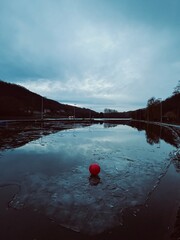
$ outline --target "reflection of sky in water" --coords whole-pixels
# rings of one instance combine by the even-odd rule
[[[120,125],[113,128],[103,128],[103,125],[93,125],[89,127],[72,129],[63,131],[43,137],[14,150],[3,152],[0,162],[0,182],[11,181],[21,182],[22,190],[15,198],[12,206],[19,208],[29,205],[45,213],[50,217],[55,219],[62,225],[73,229],[87,232],[93,234],[114,226],[120,224],[121,218],[121,209],[143,203],[156,184],[159,179],[165,172],[169,163],[168,157],[170,153],[174,148],[162,140],[160,148],[156,145],[150,145],[146,142],[144,132],[140,132],[127,126]],[[101,180],[97,186],[90,186],[88,179],[89,175],[88,168],[92,162],[96,162],[100,164],[101,168],[100,176]]]

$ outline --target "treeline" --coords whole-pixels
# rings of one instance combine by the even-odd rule
[[[172,93],[172,96],[163,101],[160,99],[153,97],[148,100],[145,108],[132,111],[123,112],[119,112],[115,110],[106,108],[103,113],[99,113],[90,109],[64,104],[58,102],[44,97],[32,92],[25,88],[16,84],[8,83],[0,80],[0,119],[7,118],[20,118],[24,117],[29,118],[56,117],[97,118],[130,118],[139,120],[150,121],[167,122],[180,124],[180,80]]]
[[[151,98],[147,101],[147,105],[145,108],[132,111],[124,112],[119,112],[115,110],[109,109],[105,109],[104,112],[104,117],[107,118],[130,118],[138,120],[151,121],[165,122],[176,123],[180,124],[180,81],[179,81],[172,94],[172,96],[162,101],[161,99],[153,97]]]
[[[80,117],[95,117],[100,115],[92,110],[88,109],[60,103],[56,101],[49,99],[32,92],[25,88],[16,84],[8,83],[0,80],[0,118],[13,117],[39,117],[37,118],[44,117],[67,117],[71,116]]]
[[[165,122],[176,123],[180,123],[180,93],[178,93],[170,97],[163,101],[154,98],[154,97],[148,100],[148,103],[146,108],[144,109],[139,109],[133,112],[132,113],[132,117],[133,119],[142,120],[152,121]]]

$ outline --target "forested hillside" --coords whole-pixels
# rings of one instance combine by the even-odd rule
[[[180,92],[174,92],[172,96],[162,101],[161,99],[157,99],[153,97],[149,99],[147,103],[147,107],[144,109],[140,109],[132,112],[132,118],[141,120],[156,121],[163,122],[180,123]]]
[[[139,120],[152,121],[167,122],[172,123],[176,123],[180,124],[180,80],[175,88],[171,96],[164,100],[157,98],[153,97],[151,98],[147,101],[147,105],[145,108],[132,111],[124,112],[120,112],[113,110],[109,109],[105,109],[104,116],[105,117],[127,118],[131,118]]]
[[[15,84],[9,83],[0,80],[0,118],[11,117],[67,117],[76,115],[76,117],[86,117],[99,115],[96,112],[89,109],[77,107],[60,103],[56,101],[43,97],[21,86]]]
[[[72,116],[84,118],[94,117],[117,118],[131,118],[139,120],[154,121],[166,122],[175,123],[180,123],[180,80],[178,83],[173,92],[171,96],[166,99],[162,101],[161,99],[153,97],[148,100],[146,108],[135,110],[134,111],[120,112],[110,109],[105,109],[104,113],[98,113],[92,110],[75,106],[63,104],[58,102],[41,96],[21,86],[14,84],[0,81],[0,119],[7,118],[28,117],[32,118],[53,117],[67,117]]]

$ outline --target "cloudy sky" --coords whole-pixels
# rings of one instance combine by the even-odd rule
[[[171,95],[180,78],[180,0],[175,0],[49,0],[0,0],[0,79],[8,82],[17,83],[39,94],[58,101],[90,108],[102,112],[106,107],[122,111],[145,107],[148,99],[153,96],[164,99]]]

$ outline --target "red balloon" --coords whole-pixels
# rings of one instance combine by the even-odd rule
[[[95,176],[99,174],[100,170],[100,166],[96,163],[94,163],[90,165],[89,168],[90,173]]]

